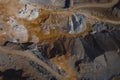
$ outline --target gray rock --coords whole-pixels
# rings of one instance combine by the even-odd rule
[[[83,45],[85,50],[85,54],[89,57],[89,59],[93,61],[96,57],[101,55],[105,52],[104,51],[100,46],[101,45],[98,45],[94,37],[92,36],[94,35],[89,35],[87,36],[83,39],[81,39]]]
[[[101,32],[91,35],[91,34],[87,36],[83,39],[81,39],[83,45],[85,50],[85,52],[91,60],[93,60],[97,57],[103,54],[108,51],[119,51],[120,47],[119,43],[120,45],[120,36],[119,35],[120,31],[118,30],[114,30],[116,31],[106,32]]]
[[[101,55],[97,57],[96,57],[94,61],[96,63],[101,65],[106,68],[107,66],[106,60],[104,56],[105,55]]]
[[[28,41],[28,33],[26,29],[23,25],[17,25],[7,31],[6,38],[8,41],[16,43],[23,43]]]
[[[107,29],[107,28],[106,24],[101,22],[99,22],[95,23],[92,27],[92,31],[93,33],[100,32]]]
[[[119,49],[118,45],[117,44],[112,37],[112,36],[109,35],[109,33],[96,33],[98,34],[94,35],[94,37],[97,43],[100,47],[106,51],[114,51],[115,49],[115,51]]]
[[[78,14],[74,14],[73,13],[72,18],[69,19],[69,25],[68,26],[70,35],[71,34],[77,34],[82,32],[85,31],[86,27],[86,17],[84,15]]]
[[[120,25],[116,25],[108,23],[100,22],[96,22],[98,23],[93,24],[91,30],[91,32],[92,34],[97,33],[104,31],[111,31],[116,30],[120,30]]]
[[[70,53],[73,54],[72,57],[75,56],[73,57],[77,60],[83,59],[85,55],[84,48],[82,43],[80,39],[78,38],[76,38],[73,42],[72,40],[73,44],[72,46],[71,44]]]
[[[118,17],[120,17],[120,9],[118,8],[114,8],[112,12],[112,14],[113,14]]]
[[[120,37],[119,33],[120,35],[120,30],[114,30],[116,31],[112,31],[110,34],[118,46],[120,50],[120,44],[119,46],[120,42]]]

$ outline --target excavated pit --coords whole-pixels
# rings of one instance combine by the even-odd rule
[[[5,0],[0,0],[0,80],[119,80],[120,74],[120,29],[119,4],[119,0],[80,0],[82,1],[76,0],[9,0],[3,1]]]

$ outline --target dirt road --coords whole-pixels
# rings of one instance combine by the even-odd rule
[[[62,76],[55,71],[51,68],[45,63],[41,60],[37,58],[37,57],[30,53],[21,51],[14,50],[4,47],[0,47],[0,52],[1,52],[12,55],[18,55],[24,57],[30,58],[30,59],[43,67],[47,70],[49,71],[54,75],[61,80],[63,77],[64,76]]]
[[[90,7],[88,8],[92,7],[95,8],[93,7],[100,8],[109,8],[113,6],[119,2],[119,0],[114,0],[109,3],[100,3],[102,4],[98,3],[91,3],[85,4],[87,3],[83,4],[78,5],[80,6],[76,5],[75,7],[72,8],[75,9],[81,8],[85,8]],[[78,7],[77,8],[77,6],[78,6]]]

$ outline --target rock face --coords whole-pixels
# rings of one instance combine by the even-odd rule
[[[25,8],[20,9],[17,15],[18,18],[25,18],[23,19],[27,18],[28,20],[32,20],[37,18],[39,15],[39,10],[31,5],[27,4],[23,7]]]
[[[71,19],[70,17],[69,23],[69,27],[68,25],[69,29],[69,33],[73,34],[76,33],[76,34],[82,32],[86,29],[86,17],[80,14],[74,14],[73,14]]]
[[[115,59],[119,59],[117,57],[120,57],[120,56],[118,56],[119,54],[119,48],[120,50],[118,38],[120,36],[115,36],[115,32],[117,34],[119,34],[119,31],[111,31],[113,32],[108,33],[110,32],[103,32],[102,34],[102,32],[92,35],[87,36],[84,40],[83,38],[82,41],[84,47],[85,53],[89,58],[91,60],[95,62],[90,62],[84,61],[88,63],[87,64],[83,62],[82,63],[82,59],[80,62],[79,67],[80,65],[80,73],[82,73],[85,73],[84,78],[87,79],[89,78],[90,80],[94,80],[92,76],[87,72],[90,72],[91,70],[91,74],[99,73],[96,75],[96,79],[99,80],[105,79],[108,80],[110,77],[111,76],[114,74],[116,74],[120,72],[118,71],[117,73],[117,71],[113,69],[112,65],[115,65],[114,68],[118,69],[117,66],[120,66],[119,62],[118,64],[114,64],[117,62],[115,61],[120,61]],[[114,55],[114,59],[111,59],[113,55]],[[101,73],[100,75],[99,70],[103,72]],[[82,66],[87,68],[82,68],[81,67]],[[106,69],[108,69],[109,67],[110,71]],[[82,69],[82,72],[81,72],[81,68]],[[105,71],[105,74],[102,74],[104,73]],[[109,59],[108,57],[109,55]],[[86,59],[85,57],[84,59]],[[110,60],[112,61],[109,61]],[[97,68],[99,69],[96,69]],[[107,75],[109,76],[106,76]]]
[[[54,43],[44,45],[43,53],[44,57],[48,56],[47,58],[56,60],[55,59],[55,57],[57,57],[61,59],[64,59],[64,56],[62,55],[65,55],[65,61],[67,61],[67,63],[65,63],[65,65],[61,65],[61,66],[59,65],[63,63],[61,61],[60,63],[58,59],[58,62],[56,64],[64,70],[64,68],[63,67],[67,64],[73,70],[73,74],[77,74],[79,75],[78,79],[80,79],[101,80],[106,79],[106,80],[110,79],[113,74],[116,75],[119,73],[119,68],[116,66],[120,66],[119,62],[117,63],[115,62],[120,60],[119,57],[120,57],[119,54],[120,45],[119,47],[120,40],[120,36],[118,35],[120,31],[118,30],[113,30],[115,31],[107,32],[97,32],[96,34],[92,34],[88,35],[84,38],[65,38],[56,40]],[[96,74],[94,77],[93,74]],[[70,71],[72,70],[68,70],[68,72]],[[118,70],[113,70],[116,69]]]
[[[120,3],[120,2],[116,4],[113,8],[113,13],[116,17],[120,17],[120,5],[119,7]]]
[[[109,31],[116,30],[120,30],[120,26],[119,25],[115,25],[101,22],[98,22],[93,25],[92,26],[91,31],[93,34],[99,32]]]
[[[114,8],[113,10],[113,14],[118,17],[120,17],[120,9],[118,8]]]

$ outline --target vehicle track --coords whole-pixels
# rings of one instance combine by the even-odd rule
[[[76,5],[79,7],[74,6],[76,7],[73,7],[73,9],[84,8],[88,8],[89,6],[89,8],[93,7],[94,9],[94,7],[99,8],[111,8],[112,7],[120,1],[118,0],[114,0],[109,3],[101,3],[103,4],[96,3],[90,4],[92,3],[83,4],[78,5],[80,6]]]
[[[93,19],[97,19],[95,20],[105,22],[115,24],[117,25],[120,24],[120,21],[107,19],[105,18],[99,18],[95,16],[92,15],[92,14],[85,12],[81,12],[83,11],[79,12],[77,12],[84,15],[89,18]]]
[[[112,20],[105,18],[100,18],[91,14],[92,13],[87,12],[83,10],[78,10],[80,11],[76,10],[66,10],[62,11],[62,12],[58,10],[57,12],[55,11],[54,13],[54,10],[51,10],[52,13],[60,14],[64,14],[68,15],[66,14],[70,15],[74,13],[78,13],[83,15],[91,19],[95,19],[95,20],[109,23],[116,24],[116,25],[120,24],[120,21],[118,20]]]
[[[114,24],[120,24],[120,21],[111,20],[107,19],[101,19],[95,16],[94,16],[90,13],[81,11],[77,11],[77,9],[82,8],[89,8],[87,7],[92,8],[111,8],[112,7],[120,1],[118,0],[114,0],[109,3],[100,4],[96,3],[92,4],[84,4],[80,5],[77,7],[70,8],[73,9],[70,11],[74,10],[73,11],[79,12],[79,13],[84,15],[88,17],[89,18],[95,19],[103,22],[106,22]]]

